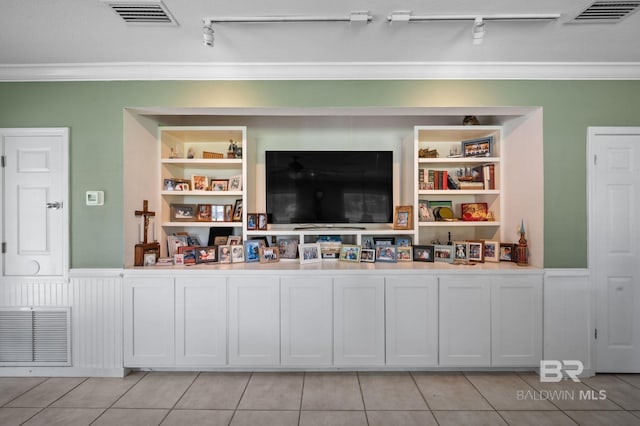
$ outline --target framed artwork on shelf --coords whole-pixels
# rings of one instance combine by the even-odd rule
[[[218,255],[217,257],[218,248],[215,246],[202,246],[196,248],[195,252],[196,258],[196,263],[213,263],[218,261]]]
[[[500,244],[499,261],[504,261],[517,262],[517,253],[516,249],[517,245],[512,243],[501,243]]]
[[[412,245],[411,242],[411,238],[409,237],[396,237],[395,240],[395,245],[397,245],[399,247],[407,247]]]
[[[258,213],[257,216],[257,229],[260,230],[267,230],[267,214],[265,213]]]
[[[393,225],[394,229],[399,230],[408,230],[413,229],[413,206],[407,205],[409,206],[396,206],[394,216],[394,220]]]
[[[298,240],[289,238],[277,238],[277,245],[279,250],[280,258],[283,259],[296,259],[298,251]]]
[[[190,264],[195,264],[196,262],[196,246],[184,246],[178,248],[178,254],[182,254],[183,256],[183,261],[185,265]]]
[[[210,190],[213,191],[227,191],[228,187],[229,181],[225,179],[215,179],[210,180]]]
[[[500,245],[497,241],[484,241],[484,262],[499,262]]]
[[[242,243],[242,236],[229,235],[227,239],[227,244],[230,245],[241,245]]]
[[[375,249],[367,248],[362,248],[360,254],[360,262],[373,263],[375,262],[375,256],[376,252]]]
[[[197,221],[197,206],[194,204],[170,204],[170,220],[178,222],[179,221]]]
[[[493,136],[489,136],[487,137],[462,141],[462,151],[464,157],[491,157],[493,154]]]
[[[395,239],[394,237],[374,237],[373,240],[374,245],[373,249],[374,248],[379,245],[394,245]]]
[[[300,258],[300,264],[314,263],[318,263],[322,261],[320,245],[317,243],[309,243],[305,244],[299,244]]]
[[[412,246],[397,246],[397,249],[396,258],[398,262],[405,261],[412,261],[413,259],[413,250]]]
[[[247,230],[257,230],[258,228],[258,218],[256,213],[248,213],[247,216]]]
[[[488,221],[488,203],[461,203],[461,219],[464,221]]]
[[[230,245],[231,253],[231,259],[232,263],[241,263],[245,262],[245,254],[243,245]]]
[[[341,246],[340,255],[339,259],[342,261],[356,262],[360,262],[360,252],[361,248],[356,245],[348,245],[346,244]]]
[[[222,245],[218,246],[218,262],[221,263],[226,264],[231,263],[231,246],[227,245]]]
[[[243,199],[237,199],[235,202],[233,209],[232,221],[237,222],[243,221],[242,220]]]
[[[396,259],[397,247],[394,245],[379,245],[375,248],[376,252],[375,262],[392,262],[394,263],[398,260]]]
[[[431,222],[435,220],[434,218],[432,209],[428,207],[428,201],[424,200],[426,201],[419,201],[419,210],[418,208],[419,220],[421,222]]]
[[[223,245],[227,245],[229,237],[227,236],[219,235],[214,237],[214,245],[218,246]]]
[[[434,258],[435,262],[440,262],[453,263],[454,259],[454,245],[434,245]]]
[[[236,175],[238,176],[233,176],[229,179],[228,188],[229,191],[238,191],[242,190],[242,176],[240,175]]]
[[[198,175],[192,175],[191,180],[191,188],[195,191],[203,191],[208,190],[209,185],[208,184],[208,179],[206,176]]]
[[[413,260],[423,262],[434,262],[434,245],[419,245],[417,246],[413,246]]]
[[[258,262],[260,259],[260,254],[261,240],[249,240],[244,242],[245,254],[245,262]]]
[[[484,243],[480,241],[469,241],[468,244],[468,260],[476,262],[484,262]]]
[[[198,204],[197,209],[197,220],[200,221],[206,221],[208,222],[213,220],[212,215],[212,205],[206,204]]]
[[[273,263],[279,261],[279,252],[277,247],[271,247],[261,246],[259,249],[259,263]]]
[[[457,241],[453,243],[454,251],[454,260],[457,261],[464,261],[469,260],[468,257],[469,247],[467,242],[459,241]]]

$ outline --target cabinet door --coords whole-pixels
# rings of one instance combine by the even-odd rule
[[[491,283],[490,278],[481,276],[467,275],[465,276],[444,276],[440,278],[440,307],[439,342],[440,366],[489,366],[491,361],[491,329]]]
[[[492,366],[538,366],[542,356],[542,276],[510,276],[495,277],[492,287]]]
[[[333,302],[332,279],[327,277],[288,277],[281,280],[281,307],[282,311],[281,326],[281,342],[282,364],[289,365],[326,366],[332,364],[332,336]]]
[[[278,365],[280,361],[280,345],[279,332],[280,326],[279,297],[279,282],[277,277],[234,277],[229,279],[229,365],[242,365],[261,366]]]
[[[226,278],[202,277],[192,277],[188,278],[176,278],[175,286],[176,322],[176,364],[181,365],[205,366],[226,364]]]
[[[169,366],[174,364],[174,285],[173,278],[151,277],[131,277],[124,280],[124,355],[125,367],[144,367]]]
[[[383,277],[365,276],[335,278],[334,283],[334,365],[346,366],[384,365],[384,358],[385,335],[384,328],[384,281]]]
[[[403,277],[386,277],[386,359],[387,365],[433,366],[437,364],[438,346],[438,283],[436,277],[414,276]]]

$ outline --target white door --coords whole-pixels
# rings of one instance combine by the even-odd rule
[[[68,184],[67,176],[68,138],[68,129],[0,129],[2,150],[3,172],[2,190],[4,195],[2,203],[3,215],[3,276],[64,276],[67,268],[68,212],[67,204]]]
[[[640,372],[640,160],[640,127],[622,128],[589,128],[589,213],[589,263],[596,300],[596,326],[597,330],[596,351],[596,372],[618,372],[635,373]]]

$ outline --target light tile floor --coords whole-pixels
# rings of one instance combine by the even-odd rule
[[[260,425],[344,426],[464,425],[640,425],[640,374],[618,375],[598,375],[580,382],[542,383],[535,373],[334,372],[326,373],[257,373],[135,372],[124,378],[0,378],[0,425],[115,425],[119,426],[136,425]]]

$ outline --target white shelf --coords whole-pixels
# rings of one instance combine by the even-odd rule
[[[498,227],[501,225],[499,221],[436,221],[432,222],[419,222],[419,227]]]
[[[418,158],[418,165],[425,164],[437,164],[444,165],[452,167],[459,165],[478,164],[491,163],[499,163],[501,158],[495,157],[459,157],[451,158],[447,157],[445,158]]]
[[[161,195],[166,196],[237,196],[242,197],[244,192],[240,191],[206,191],[200,190],[198,191],[161,191]]]
[[[208,222],[202,221],[194,222],[182,221],[177,222],[163,222],[162,225],[164,227],[227,227],[242,228],[242,222]]]
[[[160,161],[164,164],[170,164],[190,166],[199,165],[232,165],[241,166],[243,159],[187,159],[177,158],[175,159],[163,159]]]
[[[495,190],[419,190],[418,193],[420,195],[450,195],[454,196],[463,195],[500,195],[500,190],[493,189]]]
[[[397,230],[392,228],[384,229],[351,229],[336,227],[327,227],[325,228],[316,228],[294,229],[290,228],[261,230],[255,230],[247,231],[247,236],[267,236],[290,235],[363,235],[367,236],[374,235],[400,235],[413,234],[415,230]]]

